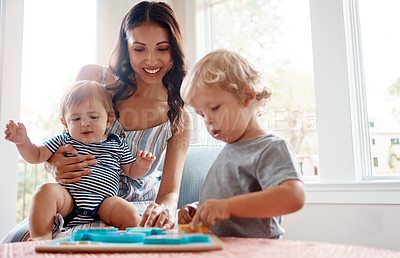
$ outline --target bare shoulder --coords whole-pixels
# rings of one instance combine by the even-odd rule
[[[172,134],[172,137],[168,140],[168,144],[165,161],[164,167],[164,171],[176,171],[176,167],[181,165],[183,169],[184,160],[188,149],[190,144],[193,127],[193,120],[191,115],[189,111],[185,108],[183,108],[182,112],[183,128],[177,132]]]
[[[100,75],[103,69],[103,66],[101,65],[93,64],[89,64],[84,66],[83,66],[78,73],[76,80],[89,80],[100,81]]]
[[[192,133],[193,129],[193,120],[192,116],[189,111],[185,108],[183,108],[182,112],[183,128],[177,132],[173,132],[172,135],[171,139],[168,144],[169,148],[174,149],[172,148],[183,150],[186,154],[186,149],[187,149],[190,143]],[[170,147],[170,145],[174,146],[175,147]]]
[[[182,117],[184,124],[184,130],[190,130],[190,132],[193,128],[193,119],[192,115],[188,109],[187,108],[183,108],[182,113]]]
[[[190,141],[193,129],[193,119],[191,114],[187,108],[183,108],[182,113],[183,126],[183,130],[180,132],[176,134],[176,138],[181,139],[182,143],[185,142],[186,142],[186,146],[187,148],[190,143]]]

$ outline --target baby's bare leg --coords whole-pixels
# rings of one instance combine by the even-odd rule
[[[70,213],[73,209],[73,204],[72,197],[64,187],[56,183],[47,183],[40,186],[36,191],[31,201],[30,207],[29,222],[29,227],[32,240],[52,239],[52,229],[55,217],[58,212],[64,217]]]
[[[125,229],[129,227],[136,227],[140,221],[139,213],[137,209],[134,205],[119,197],[113,196],[114,197],[109,197],[104,200],[100,206],[98,212],[100,219],[109,224],[119,228],[120,229]]]

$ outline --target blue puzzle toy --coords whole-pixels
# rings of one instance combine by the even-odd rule
[[[207,234],[199,233],[188,234],[183,232],[174,233],[166,232],[159,228],[147,228],[139,227],[131,228],[121,231],[116,228],[108,227],[110,228],[91,228],[81,229],[64,238],[58,239],[42,245],[36,246],[36,252],[149,252],[172,251],[202,251],[222,249],[222,242],[216,236]]]

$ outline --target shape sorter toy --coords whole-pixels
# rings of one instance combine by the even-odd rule
[[[80,229],[69,236],[51,241],[42,245],[36,246],[35,250],[38,252],[163,252],[176,251],[180,252],[187,251],[200,251],[217,250],[222,249],[222,242],[216,236],[202,233],[186,233],[182,231],[175,233],[171,231],[165,232],[159,228],[141,228],[143,227],[128,228],[123,231],[111,227],[105,228],[90,228]]]

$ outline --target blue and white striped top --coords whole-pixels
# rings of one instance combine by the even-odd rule
[[[138,150],[143,150],[151,152],[156,158],[147,174],[139,179],[132,179],[121,173],[118,196],[119,196],[134,204],[138,209],[141,216],[149,204],[155,201],[158,193],[162,172],[157,169],[159,166],[167,146],[167,142],[172,135],[171,126],[169,120],[155,127],[137,131],[125,131],[116,118],[107,132],[117,135],[124,139],[135,157]],[[108,67],[104,65],[102,70],[99,74],[101,84],[106,85],[106,74]]]
[[[114,120],[108,132],[118,135],[123,138],[131,150],[135,157],[138,150],[143,150],[151,152],[156,158],[147,174],[139,179],[133,179],[122,173],[120,175],[120,182],[118,195],[130,202],[132,202],[138,209],[141,216],[149,204],[155,201],[158,191],[161,179],[162,172],[157,169],[160,164],[166,148],[168,140],[172,135],[171,127],[169,121],[154,127],[138,131],[125,131],[117,120]]]
[[[110,133],[106,141],[88,144],[84,144],[73,139],[68,132],[58,135],[44,142],[44,144],[53,154],[61,145],[70,144],[78,151],[78,155],[83,155],[90,154],[95,156],[98,164],[88,167],[94,170],[92,173],[86,176],[83,176],[79,182],[72,184],[62,184],[69,190],[79,191],[80,190],[100,195],[106,197],[115,196],[118,191],[119,182],[122,171],[120,165],[126,165],[135,162],[135,158],[130,151],[125,141],[116,135]]]

